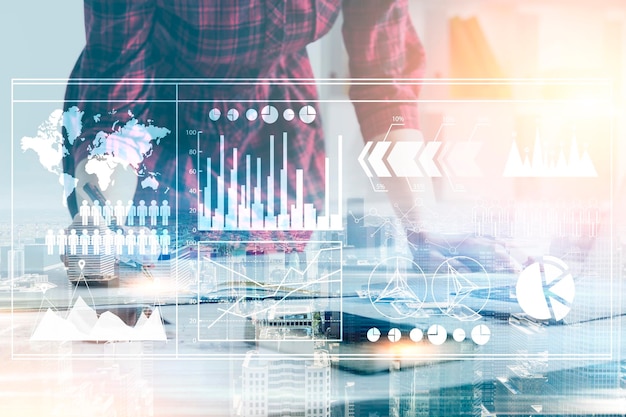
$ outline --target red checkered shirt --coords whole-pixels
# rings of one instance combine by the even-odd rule
[[[261,121],[251,122],[241,117],[238,123],[211,124],[207,116],[212,108],[219,108],[224,115],[229,108],[238,108],[242,116],[252,101],[260,109],[264,103],[275,102],[281,115],[287,106],[296,109],[315,100],[317,93],[314,83],[303,85],[291,82],[234,85],[228,82],[200,86],[181,84],[176,86],[154,80],[227,79],[310,79],[314,77],[305,46],[329,32],[341,9],[343,13],[343,37],[348,54],[351,78],[400,80],[421,77],[424,60],[422,46],[411,23],[406,0],[84,0],[86,44],[71,74],[66,93],[66,108],[76,106],[84,112],[81,139],[65,144],[71,156],[64,158],[65,172],[74,176],[76,164],[88,156],[97,132],[108,129],[110,133],[132,117],[140,122],[168,128],[171,132],[137,168],[139,177],[158,174],[159,189],[138,188],[137,194],[147,199],[175,189],[185,190],[197,183],[197,177],[186,175],[194,162],[184,152],[195,145],[196,137],[183,134],[188,129],[202,130],[204,157],[211,156],[213,161],[219,161],[219,135],[225,135],[228,148],[238,147],[238,154],[269,159],[268,135],[275,133],[277,149],[281,147],[282,132],[287,132],[289,139],[289,164],[305,169],[305,192],[310,202],[323,198],[324,172],[324,138],[320,117],[310,124],[279,123],[269,126]],[[354,103],[363,136],[368,139],[387,131],[392,115],[403,116],[406,127],[417,127],[417,107],[397,100],[416,100],[418,93],[416,86],[393,82],[383,85],[353,85],[350,90],[351,99],[376,98],[377,103]],[[77,200],[70,195],[68,202],[73,215],[77,212]],[[111,151],[123,159],[125,144]],[[179,209],[186,210],[185,198],[180,198]],[[296,183],[293,170],[288,184]],[[175,132],[178,127],[179,139],[176,147]],[[175,182],[177,161],[179,176]],[[276,165],[281,163],[278,151]]]

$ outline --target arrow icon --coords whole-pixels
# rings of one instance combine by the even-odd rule
[[[368,161],[375,173],[379,178],[386,177],[392,177],[392,175],[387,168],[383,160],[387,151],[392,143],[390,142],[377,142],[374,146],[374,148],[369,157]]]
[[[410,142],[397,142],[392,149],[388,157],[388,162],[391,168],[397,177],[422,177],[423,175],[416,161],[416,157],[423,144],[422,142]]]
[[[434,158],[441,145],[441,142],[430,141],[432,142],[426,142],[426,146],[419,157],[419,162],[424,170],[424,171],[428,177],[441,177],[442,175],[434,161]]]

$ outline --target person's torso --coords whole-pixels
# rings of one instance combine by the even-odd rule
[[[158,10],[155,17],[153,40],[164,60],[169,66],[167,76],[182,77],[198,77],[209,73],[213,77],[244,77],[273,76],[271,70],[283,56],[300,52],[310,43],[318,39],[330,30],[341,8],[341,0],[216,0],[209,2],[193,0],[182,1],[158,0]]]

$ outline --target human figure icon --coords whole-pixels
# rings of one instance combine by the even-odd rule
[[[56,242],[56,238],[52,229],[48,229],[47,233],[45,237],[45,243],[47,247],[47,253],[48,255],[52,255],[54,251],[54,247]]]
[[[148,237],[146,234],[144,229],[140,229],[139,233],[137,236],[137,249],[139,254],[141,255],[145,255],[146,251],[146,247],[148,242]]]
[[[145,200],[140,200],[138,205],[136,209],[138,220],[139,226],[145,226],[146,222],[146,218],[148,214],[148,208],[145,204]]]
[[[148,238],[149,248],[150,246],[150,254],[155,256],[158,252],[159,244],[159,238],[158,238],[156,229],[152,229],[150,234]]]
[[[106,202],[102,210],[105,223],[106,226],[110,226],[112,221],[113,213],[113,208],[111,204],[110,200],[106,200]]]
[[[127,224],[130,226],[134,226],[134,224],[135,218],[137,214],[137,210],[132,200],[129,200],[127,204],[125,209],[125,213],[127,218]]]
[[[93,222],[94,226],[99,226],[100,224],[100,220],[102,216],[102,207],[100,206],[100,202],[96,199],[91,207],[91,215]]]
[[[67,240],[67,236],[64,229],[60,229],[57,238],[57,243],[60,256],[61,255],[65,254],[66,250]]]
[[[89,253],[89,246],[91,242],[91,238],[87,229],[83,229],[81,234],[79,238],[79,242],[81,247],[81,254],[84,255],[88,255]]]
[[[87,226],[89,223],[89,218],[91,215],[91,208],[88,204],[88,200],[83,200],[81,206],[79,210],[79,214],[81,218],[81,221],[83,226]]]
[[[114,237],[115,251],[115,252],[118,256],[123,254],[123,248],[125,244],[125,239],[123,233],[121,229],[118,229]]]
[[[152,200],[149,209],[148,207],[148,211],[150,219],[150,225],[152,226],[156,226],[157,224],[157,219],[159,215],[159,207],[157,206],[157,202],[156,200]]]
[[[125,239],[125,243],[127,250],[127,254],[129,255],[133,255],[135,250],[136,240],[136,235],[135,237],[134,232],[131,228],[131,230],[128,230]]]
[[[165,255],[169,254],[169,246],[171,243],[171,239],[169,233],[167,229],[163,229],[161,236],[159,237],[159,241],[161,248],[161,253]]]
[[[171,209],[167,200],[163,200],[162,204],[159,209],[159,213],[161,218],[161,223],[164,227],[169,225],[169,217],[171,213]]]
[[[71,229],[70,234],[68,237],[68,243],[70,250],[70,255],[76,255],[77,251],[77,247],[79,243],[79,238],[77,234],[75,229]]]
[[[107,228],[105,231],[103,238],[102,236],[102,241],[104,249],[104,254],[107,255],[111,255],[112,253],[112,249],[114,245],[114,238],[113,234],[111,230]]]
[[[118,226],[122,226],[124,223],[124,221],[126,210],[121,200],[117,200],[115,207],[113,209],[116,222],[117,227]]]
[[[100,253],[100,247],[102,244],[102,237],[98,228],[93,231],[93,235],[91,238],[91,243],[93,247],[93,254],[95,255],[99,255]]]

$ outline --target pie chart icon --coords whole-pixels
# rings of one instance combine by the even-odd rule
[[[379,329],[375,327],[373,327],[369,329],[367,333],[367,339],[371,342],[376,342],[380,339],[381,333]]]
[[[427,335],[428,339],[432,344],[437,345],[442,345],[446,341],[447,337],[447,331],[443,326],[439,325],[433,325],[428,328]]]
[[[301,108],[299,112],[299,116],[302,122],[309,124],[313,122],[315,120],[316,116],[316,111],[314,107],[310,105],[306,105]]]
[[[263,107],[261,111],[261,116],[264,122],[268,124],[272,124],[276,122],[278,120],[279,116],[278,110],[273,106],[269,105],[264,107]]]
[[[516,285],[516,292],[519,305],[525,313],[534,318],[540,320],[554,319],[558,321],[566,317],[571,309],[575,293],[575,285],[573,277],[568,267],[561,259],[551,256],[544,256],[540,261],[532,263],[521,272]]]
[[[474,327],[471,332],[471,338],[476,344],[481,346],[486,344],[489,340],[491,336],[490,328],[483,324],[481,324]]]
[[[388,337],[389,341],[393,343],[398,342],[401,338],[401,331],[397,328],[391,328],[388,333]]]

